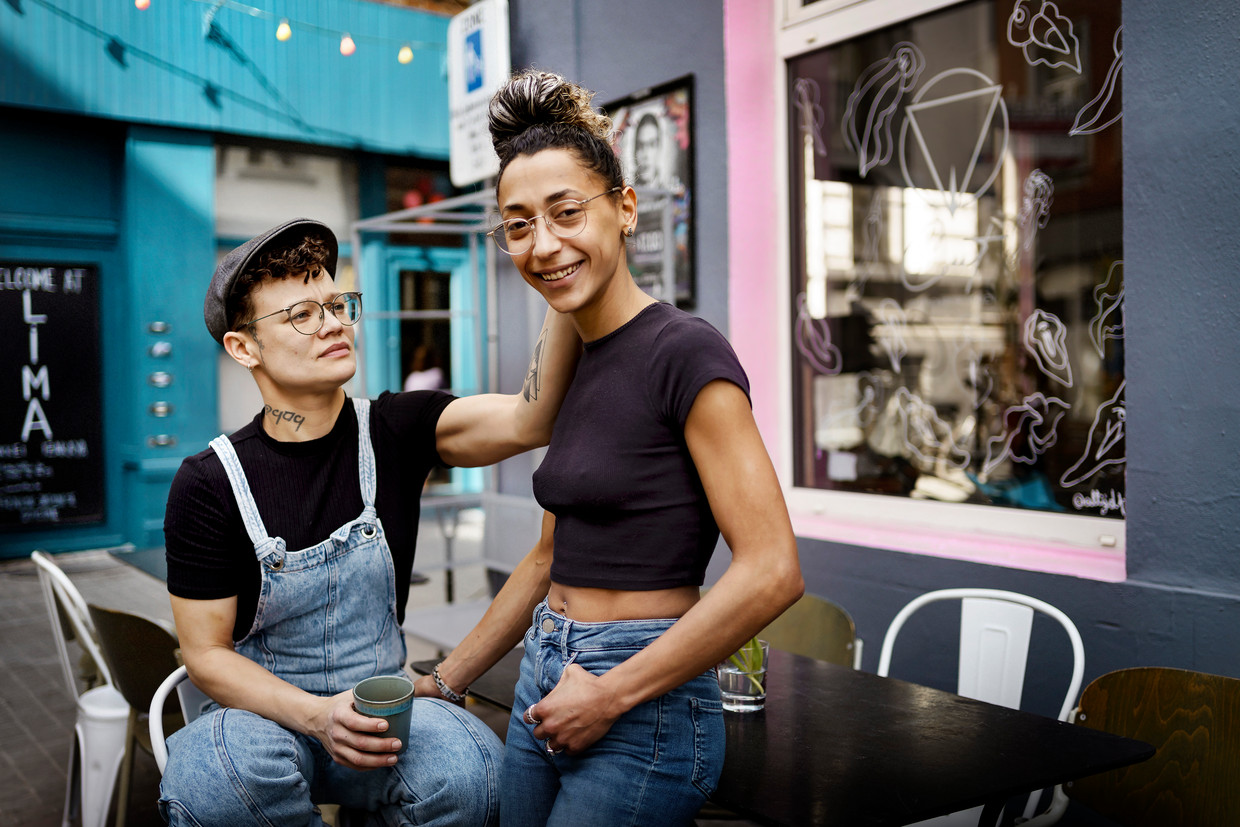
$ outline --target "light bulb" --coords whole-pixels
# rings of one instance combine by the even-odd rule
[[[398,61],[402,64],[407,64],[413,61],[414,56],[412,48],[409,44],[403,44],[398,53]]]
[[[276,34],[277,40],[282,42],[290,39],[292,33],[291,28],[287,19],[282,19],[278,26]]]
[[[348,33],[344,33],[340,42],[340,53],[345,56],[351,56],[356,50],[356,46],[352,38]]]
[[[151,0],[134,0],[134,4],[137,9],[142,10],[146,10],[150,5]]]

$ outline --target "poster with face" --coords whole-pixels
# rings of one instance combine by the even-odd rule
[[[690,308],[694,302],[694,264],[693,260],[691,78],[683,78],[654,89],[643,91],[603,108],[613,119],[615,131],[613,147],[620,159],[627,182],[638,191],[638,218],[628,255],[629,267],[639,285],[656,298]]]

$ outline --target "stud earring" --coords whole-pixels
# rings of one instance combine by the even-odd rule
[[[631,238],[634,234],[634,228],[631,226],[625,228],[624,235]]]

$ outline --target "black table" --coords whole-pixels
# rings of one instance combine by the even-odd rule
[[[121,547],[109,549],[109,553],[115,558],[131,565],[162,581],[167,581],[167,567],[165,550],[163,546],[138,549],[130,547]]]
[[[1149,744],[969,699],[950,693],[775,650],[770,655],[766,709],[755,713],[724,713],[728,752],[714,803],[766,825],[901,825],[980,805],[1000,806],[1010,797],[1141,761],[1155,754]],[[510,708],[520,660],[518,648],[469,688],[480,699]],[[413,663],[414,670],[428,673],[437,661]]]

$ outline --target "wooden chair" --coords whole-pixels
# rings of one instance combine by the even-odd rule
[[[758,636],[767,640],[771,647],[809,657],[860,669],[863,642],[857,637],[855,623],[847,611],[829,600],[807,593],[762,631]]]
[[[1240,679],[1174,668],[1140,667],[1109,672],[1090,683],[1082,693],[1075,723],[1154,744],[1156,755],[1144,762],[1064,785],[1069,798],[1127,827],[1201,827],[1240,824]]]

